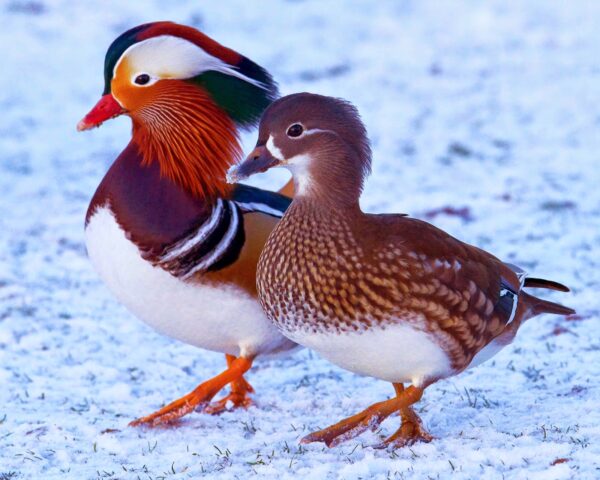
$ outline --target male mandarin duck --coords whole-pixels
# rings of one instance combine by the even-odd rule
[[[169,22],[157,22],[137,26],[118,37],[107,50],[104,69],[105,89],[100,100],[78,125],[78,130],[87,130],[123,113],[130,116],[133,124],[132,139],[107,172],[90,203],[85,222],[85,240],[90,259],[109,289],[130,311],[159,332],[192,345],[226,354],[227,370],[197,387],[194,391],[150,415],[134,421],[132,425],[156,425],[172,421],[200,407],[213,414],[225,409],[230,400],[234,406],[247,406],[252,388],[243,377],[257,355],[281,353],[297,346],[282,335],[264,315],[257,300],[255,274],[258,257],[268,235],[290,203],[289,197],[243,185],[230,186],[225,179],[226,170],[241,154],[237,129],[255,125],[264,109],[277,95],[276,85],[265,69],[193,28]],[[212,404],[207,403],[225,386],[231,383],[231,394]]]
[[[267,108],[260,122],[258,142],[256,148],[243,163],[229,170],[229,180],[238,179],[280,165],[292,171],[296,195],[285,215],[271,233],[258,262],[257,279],[260,301],[267,315],[289,339],[318,352],[344,369],[392,382],[397,396],[373,405],[362,412],[304,438],[304,442],[322,441],[330,447],[379,425],[389,414],[400,412],[401,428],[381,444],[402,446],[418,440],[431,440],[411,406],[420,399],[427,386],[482,362],[512,341],[522,322],[543,312],[564,315],[575,313],[572,309],[534,297],[523,290],[526,286],[568,291],[567,287],[552,281],[527,277],[523,271],[474,246],[463,243],[430,224],[404,215],[362,213],[358,201],[371,166],[371,152],[365,129],[355,108],[344,100],[304,93],[284,97]]]

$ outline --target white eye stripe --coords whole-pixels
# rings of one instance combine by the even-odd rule
[[[331,130],[315,128],[311,129],[306,129],[301,136],[304,135],[309,135],[317,133],[331,133],[335,134],[335,132]]]
[[[299,135],[294,137],[289,135],[287,136],[290,138],[294,140],[303,138],[305,136],[314,134],[319,133],[330,133],[335,134],[335,132],[331,130],[317,128],[307,129],[300,123],[299,122],[295,122],[290,125],[286,131],[287,132],[294,125],[300,125],[303,129],[302,133]]]
[[[190,41],[169,35],[161,35],[134,44],[127,48],[116,63],[113,72],[113,78],[125,57],[136,74],[145,73],[156,79],[185,79],[194,77],[206,71],[217,71],[238,78],[264,90],[269,88],[261,82],[246,76],[239,72],[237,67],[230,65],[211,55]]]

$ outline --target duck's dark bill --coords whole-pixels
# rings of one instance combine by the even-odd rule
[[[227,174],[227,179],[228,183],[236,183],[249,177],[254,174],[264,172],[271,168],[280,164],[280,160],[274,157],[264,145],[262,146],[257,146],[241,164],[231,167]]]

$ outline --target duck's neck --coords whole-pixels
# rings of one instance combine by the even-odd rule
[[[361,219],[364,214],[360,208],[358,201],[351,204],[332,202],[329,196],[308,195],[303,195],[295,196],[291,205],[286,213],[286,217],[290,216],[295,218],[294,222],[298,222],[313,230],[316,235],[326,235],[333,224],[344,224],[349,225]]]
[[[236,126],[226,113],[221,110],[203,90],[189,84],[180,84],[162,92],[156,102],[133,115],[133,136],[132,141],[139,149],[142,159],[142,165],[147,166],[155,162],[159,165],[161,175],[175,183],[193,196],[203,199],[217,198],[226,195],[231,189],[225,179],[227,170],[241,156],[241,151]]]
[[[342,152],[321,152],[321,156],[327,156],[326,161],[322,158],[313,158],[302,164],[291,164],[289,168],[293,176],[295,191],[295,200],[304,203],[307,207],[316,208],[334,213],[347,214],[360,212],[359,200],[362,190],[364,174],[361,169],[361,162],[353,156],[346,155]]]

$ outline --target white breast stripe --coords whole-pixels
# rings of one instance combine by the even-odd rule
[[[189,278],[199,271],[207,269],[224,255],[226,251],[235,237],[238,229],[239,219],[237,208],[234,203],[227,201],[228,204],[231,210],[230,224],[226,233],[219,244],[200,261],[188,272],[181,278],[186,279]]]
[[[178,243],[174,248],[169,251],[161,258],[161,262],[165,262],[170,261],[184,253],[203,241],[211,234],[218,224],[222,216],[223,210],[223,200],[219,199],[209,219],[199,227],[195,234],[190,238],[185,239]]]
[[[246,203],[236,202],[240,207],[244,211],[250,212],[257,211],[281,218],[283,216],[284,212],[272,207],[262,203]]]

